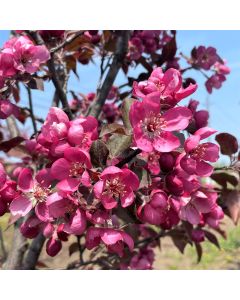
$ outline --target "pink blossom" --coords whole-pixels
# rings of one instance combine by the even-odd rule
[[[203,127],[196,131],[194,135],[191,136],[185,141],[184,148],[187,154],[183,156],[180,162],[182,168],[189,174],[195,174],[199,176],[207,176],[211,175],[213,171],[213,167],[205,161],[212,162],[216,162],[219,157],[219,147],[215,144],[208,142],[200,144],[199,143],[201,140],[206,138],[216,132],[216,131],[212,129],[207,127]]]
[[[149,201],[138,208],[137,214],[141,220],[150,224],[155,225],[160,225],[164,228],[170,228],[175,225],[179,222],[178,212],[180,207],[179,201],[177,201],[173,198],[169,198],[165,192],[161,190],[152,190]]]
[[[118,87],[114,86],[112,86],[108,94],[107,99],[110,100],[115,100],[117,98],[118,94]]]
[[[26,215],[34,206],[35,208],[35,212],[37,216],[40,220],[45,221],[49,220],[49,215],[46,204],[46,198],[51,192],[49,188],[51,184],[52,177],[51,177],[49,169],[43,169],[37,173],[34,179],[32,173],[31,169],[24,168],[20,173],[18,179],[18,188],[22,193],[15,198],[13,200],[10,205],[10,210],[13,216],[21,217]]]
[[[14,59],[14,68],[19,71],[24,73],[25,72],[32,74],[38,70],[41,64],[46,62],[50,57],[50,54],[48,50],[45,46],[35,46],[31,40],[27,37],[26,36],[22,36],[18,38],[13,38],[6,43],[4,44],[4,48],[10,49]]]
[[[147,168],[151,174],[156,175],[158,175],[160,172],[160,164],[159,166],[160,153],[156,151],[152,151],[154,152],[143,152],[141,153],[141,157],[143,157],[147,162]]]
[[[208,79],[205,83],[206,88],[209,93],[211,94],[213,89],[213,88],[217,89],[221,88],[222,84],[226,79],[226,77],[222,74],[217,74],[213,75],[209,78]]]
[[[185,129],[188,125],[192,115],[190,110],[184,107],[178,107],[170,109],[164,113],[161,113],[161,108],[160,103],[156,94],[157,93],[146,96],[142,102],[136,101],[132,104],[129,115],[131,124],[132,125],[134,138],[137,147],[146,152],[151,152],[154,150],[161,152],[169,152],[179,147],[180,143],[179,139],[173,134],[171,132]]]
[[[100,181],[97,182],[94,186],[94,193],[96,198],[100,199],[105,209],[111,209],[117,206],[119,199],[121,202],[122,207],[126,207],[132,204],[135,198],[134,191],[138,190],[139,184],[139,180],[135,173],[126,168],[122,169],[113,166],[105,168],[100,177]]]
[[[105,244],[109,252],[116,253],[121,257],[123,256],[124,252],[124,244],[126,244],[131,252],[132,250],[133,252],[134,244],[132,237],[123,231],[109,228],[90,227],[87,231],[86,236],[86,246],[88,250],[90,250],[96,247],[101,243]]]
[[[15,75],[17,72],[17,71],[14,66],[14,57],[11,50],[9,49],[3,49],[0,53],[0,76],[6,77],[10,77]]]
[[[197,112],[197,107],[199,104],[199,102],[195,100],[190,100],[188,106],[188,108],[192,111],[193,117],[189,125],[188,130],[191,134],[192,133],[199,129],[199,128],[206,127],[208,123],[209,115],[208,111],[206,110],[198,110]]]
[[[18,117],[20,112],[19,108],[8,100],[6,100],[2,99],[1,101],[0,99],[0,119],[5,119],[9,117],[10,115],[14,115],[17,119]]]
[[[155,255],[153,251],[150,247],[146,247],[139,250],[139,253],[135,254],[132,258],[130,262],[129,266],[131,270],[151,270],[154,260]]]
[[[141,57],[143,50],[144,52],[144,47],[140,38],[136,37],[132,37],[134,38],[131,38],[128,44],[128,51],[127,58],[130,60],[137,60]]]
[[[195,225],[199,224],[201,222],[203,213],[209,213],[213,210],[216,205],[217,195],[217,193],[211,192],[207,192],[197,191],[190,196],[192,197],[183,197],[181,198],[182,204],[180,212],[180,218],[183,220],[187,221],[192,224]]]
[[[70,221],[65,224],[64,223],[63,231],[69,234],[80,235],[85,231],[86,227],[86,218],[85,214],[81,209],[77,209],[71,216],[69,220]]]
[[[139,82],[140,83],[134,82],[133,85],[133,95],[137,97],[143,98],[147,95],[156,92],[158,93],[158,101],[161,101],[162,104],[172,107],[176,105],[179,101],[195,92],[197,88],[197,84],[190,84],[185,90],[182,86],[182,79],[181,74],[178,70],[171,68],[164,73],[161,68],[155,68],[151,74],[148,80]]]
[[[51,237],[47,242],[46,247],[46,251],[49,256],[53,257],[57,255],[61,250],[62,248],[62,242],[58,239],[53,238],[55,237]]]
[[[214,68],[217,74],[219,74],[226,75],[230,73],[231,69],[227,66],[226,65],[226,61],[225,61],[222,63],[218,61],[218,63],[217,61],[214,65]]]
[[[102,110],[104,117],[108,122],[109,123],[113,123],[120,114],[120,112],[118,106],[114,103],[105,103],[103,106]]]
[[[203,215],[204,222],[210,226],[211,227],[217,229],[219,228],[220,220],[224,218],[224,214],[222,208],[220,206],[216,205],[215,205],[212,210],[208,213],[204,214]]]
[[[60,180],[60,181],[57,185],[57,189],[67,192],[72,192],[77,190],[80,183],[86,186],[90,186],[90,177],[87,169],[90,169],[92,167],[90,159],[89,153],[85,151],[78,148],[68,147],[64,152],[64,158],[59,159],[54,162],[51,168],[51,174],[53,178]]]
[[[218,57],[216,49],[212,47],[199,46],[197,49],[194,49],[193,56],[194,61],[194,65],[195,65],[205,70],[208,70],[218,61],[219,57]]]

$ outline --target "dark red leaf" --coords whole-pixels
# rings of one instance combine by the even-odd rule
[[[217,135],[216,136],[215,140],[219,143],[220,147],[221,153],[225,155],[229,155],[230,156],[238,151],[238,142],[236,138],[232,135],[228,133],[221,133]]]
[[[228,214],[235,224],[237,224],[240,217],[240,192],[236,190],[228,190],[223,192],[222,196],[225,206],[226,204],[227,209],[226,214]]]
[[[210,242],[216,246],[216,247],[220,249],[220,245],[216,236],[212,233],[210,231],[204,230],[204,232],[206,237],[209,241]]]
[[[15,137],[7,141],[5,141],[1,143],[0,144],[0,150],[5,151],[3,152],[7,152],[13,148],[17,146],[26,139],[22,138],[24,137],[18,137],[20,136],[16,137]]]

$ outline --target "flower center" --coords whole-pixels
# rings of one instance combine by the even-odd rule
[[[150,115],[151,116],[146,117],[144,120],[142,127],[145,132],[146,133],[151,137],[158,136],[161,134],[162,130],[166,125],[166,121],[162,118],[160,114],[156,115],[155,116],[152,112]]]
[[[70,171],[70,176],[73,177],[79,177],[84,171],[84,164],[79,162],[74,162],[71,164]]]
[[[113,196],[117,198],[121,195],[125,194],[125,185],[121,182],[119,178],[115,178],[111,180],[106,180],[105,187],[105,193]]]
[[[34,198],[38,202],[44,202],[49,194],[50,194],[50,190],[49,188],[45,188],[39,185],[36,185],[34,188],[34,189],[31,195],[32,197],[30,198]]]
[[[204,144],[200,144],[202,145],[199,145],[190,153],[191,157],[195,158],[196,159],[200,159],[204,157],[206,150],[206,148]]]

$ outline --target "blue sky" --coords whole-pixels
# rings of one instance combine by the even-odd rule
[[[240,53],[240,31],[177,31],[177,39],[179,50],[188,55],[193,47],[201,45],[216,47],[220,56],[227,60],[228,64],[231,68],[231,72],[223,86],[220,90],[214,90],[210,96],[204,86],[205,78],[198,72],[194,71],[190,71],[185,75],[191,76],[197,80],[199,87],[197,91],[192,98],[200,101],[201,108],[205,108],[207,96],[210,104],[210,126],[221,132],[227,131],[235,135],[240,139]],[[95,91],[99,76],[99,71],[96,60],[96,64],[86,65],[78,65],[79,81],[73,73],[68,86],[69,90],[85,93]],[[49,83],[45,85],[45,92],[33,91],[34,110],[36,115],[41,117],[45,117],[51,104],[54,91],[53,84]],[[0,46],[8,39],[9,31],[0,31]],[[26,96],[26,92],[22,88],[21,99],[22,106],[27,105],[28,101]],[[126,82],[125,76],[121,71],[115,83],[120,84]],[[30,129],[31,123],[27,121],[26,128]],[[182,101],[183,105],[189,101]],[[68,98],[71,99],[71,93]],[[132,74],[136,74],[136,70]]]

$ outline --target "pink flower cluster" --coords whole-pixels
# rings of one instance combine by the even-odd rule
[[[0,89],[3,88],[7,80],[10,80],[18,77],[26,73],[31,74],[35,73],[39,69],[40,65],[46,62],[50,57],[48,49],[44,46],[37,46],[26,36],[21,36],[19,37],[15,37],[7,41],[3,46],[0,52]],[[19,110],[17,106],[11,103],[9,99],[0,99],[0,118],[5,119],[12,114],[18,118],[19,114]]]
[[[142,53],[151,54],[162,48],[166,43],[170,41],[172,37],[170,33],[168,31],[160,30],[137,30],[135,31],[134,31],[129,42],[129,47],[128,54],[127,56],[129,60],[137,60],[141,57]]]
[[[183,88],[181,73],[172,67],[165,72],[160,68],[155,68],[147,81],[133,83],[133,95],[137,97],[130,107],[129,120],[132,126],[133,146],[141,151],[136,161],[142,161],[139,167],[136,162],[126,164],[120,167],[115,161],[119,162],[119,157],[107,160],[106,166],[96,168],[90,147],[99,137],[99,122],[93,117],[78,116],[72,121],[62,109],[55,107],[51,108],[41,129],[35,138],[24,143],[29,156],[22,159],[24,163],[12,173],[18,179],[14,181],[9,179],[2,165],[0,165],[0,215],[10,211],[13,221],[25,217],[20,229],[22,234],[28,238],[35,238],[40,232],[47,238],[46,251],[51,256],[55,256],[62,249],[62,242],[67,241],[69,235],[85,235],[86,248],[90,250],[103,244],[109,252],[120,256],[120,269],[152,269],[154,259],[153,242],[136,249],[133,238],[125,228],[119,215],[123,212],[131,212],[141,225],[137,225],[140,229],[139,236],[143,238],[148,237],[147,225],[151,224],[163,230],[170,230],[184,221],[189,223],[192,229],[191,234],[192,241],[200,243],[204,240],[204,225],[217,229],[224,214],[217,202],[217,194],[210,184],[204,184],[202,179],[210,176],[213,171],[212,163],[216,162],[219,156],[219,146],[205,140],[217,131],[207,127],[208,114],[204,111],[197,111],[198,102],[192,99],[187,107],[178,105],[180,101],[194,93],[197,88],[195,83]],[[109,103],[114,103],[118,98],[118,89],[113,87],[108,96]],[[148,172],[150,180],[142,185],[142,180],[135,167]],[[94,100],[95,94],[87,95],[86,104]],[[104,118],[110,123],[110,116],[106,114]],[[104,141],[108,141],[109,135],[105,134]],[[186,138],[183,133],[189,134]]]
[[[195,68],[199,68],[207,71],[211,70],[215,73],[209,77],[205,83],[206,89],[211,95],[213,88],[217,89],[221,88],[222,84],[226,79],[226,74],[227,76],[230,72],[230,68],[226,65],[226,61],[223,61],[219,56],[216,49],[212,47],[198,46],[200,47],[192,49],[192,54],[191,63],[194,67]]]
[[[209,186],[203,186],[201,178],[210,176],[214,169],[208,162],[217,162],[219,155],[219,148],[216,144],[208,142],[200,142],[216,132],[210,128],[206,127],[208,115],[205,111],[196,112],[197,102],[190,102],[189,108],[178,106],[174,107],[179,101],[196,90],[196,86],[191,86],[184,90],[181,86],[181,76],[177,70],[170,69],[163,73],[161,69],[157,68],[153,72],[148,80],[144,82],[134,83],[133,94],[140,97],[142,101],[137,100],[132,104],[129,115],[132,128],[135,146],[142,150],[141,157],[146,161],[149,172],[154,175],[154,180],[149,188],[149,194],[138,208],[138,216],[141,221],[168,229],[178,224],[180,220],[185,220],[194,225],[203,226],[207,224],[215,228],[219,226],[219,220],[223,218],[223,213],[217,202],[217,193]],[[194,122],[193,134],[186,139],[180,141],[181,131],[189,127],[190,122]]]

